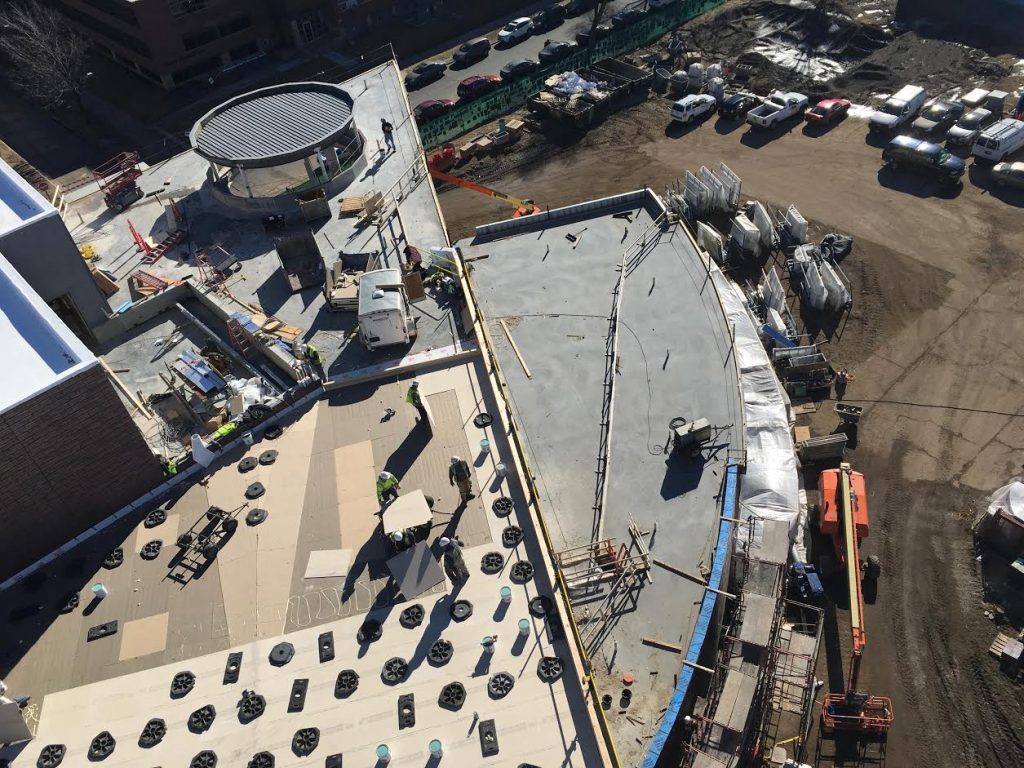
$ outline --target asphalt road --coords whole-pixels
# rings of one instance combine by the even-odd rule
[[[494,47],[499,27],[487,34],[492,42],[492,48],[487,58],[463,68],[448,69],[441,79],[422,88],[408,92],[413,105],[426,100],[447,98],[457,100],[456,90],[459,82],[472,75],[498,74],[503,66],[512,60],[526,58],[536,60],[540,50],[545,46],[545,40],[567,40],[574,43],[577,32],[588,30],[592,22],[592,13],[588,12],[580,16],[563,21],[561,25],[553,29],[535,34],[516,44],[506,48]],[[609,5],[608,17],[625,7],[644,4],[631,0],[614,0]],[[428,59],[434,61],[452,62],[453,49]],[[607,19],[601,23],[611,23]]]

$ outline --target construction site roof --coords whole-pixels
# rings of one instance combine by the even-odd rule
[[[342,88],[333,84],[313,82],[301,82],[276,85],[237,96],[214,108],[195,123],[190,135],[191,143],[203,157],[220,165],[242,167],[268,167],[303,158],[331,144],[348,129],[352,121],[353,98]]]
[[[56,315],[4,257],[0,253],[0,355],[9,374],[0,376],[0,414],[96,363],[96,359],[83,344]]]
[[[55,211],[41,195],[6,162],[0,159],[0,238],[34,219]]]

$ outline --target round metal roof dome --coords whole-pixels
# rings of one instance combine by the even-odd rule
[[[343,135],[351,132],[353,100],[339,85],[315,82],[301,82],[277,85],[240,95],[220,104],[198,120],[190,133],[191,144],[201,156],[220,165],[238,167],[269,167],[300,159],[334,143]]]

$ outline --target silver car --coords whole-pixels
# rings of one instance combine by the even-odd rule
[[[977,108],[961,116],[954,126],[950,128],[947,134],[947,143],[956,146],[969,146],[973,144],[982,130],[992,124],[996,120],[996,115],[987,109]]]
[[[1004,187],[1014,187],[1020,189],[1024,189],[1024,161],[1018,161],[1014,162],[1001,162],[996,164],[992,169],[991,174],[993,181],[997,186]]]

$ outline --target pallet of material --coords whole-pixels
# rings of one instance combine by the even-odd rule
[[[293,341],[302,333],[302,329],[292,325],[287,324],[275,317],[266,315],[258,312],[254,312],[251,317],[252,321],[259,330],[289,341]]]
[[[989,648],[989,653],[998,659],[1001,658],[1003,652],[1009,643],[1013,642],[1015,638],[1004,633],[998,633]]]
[[[370,196],[368,195],[344,197],[339,200],[339,218],[359,214],[364,208]]]

